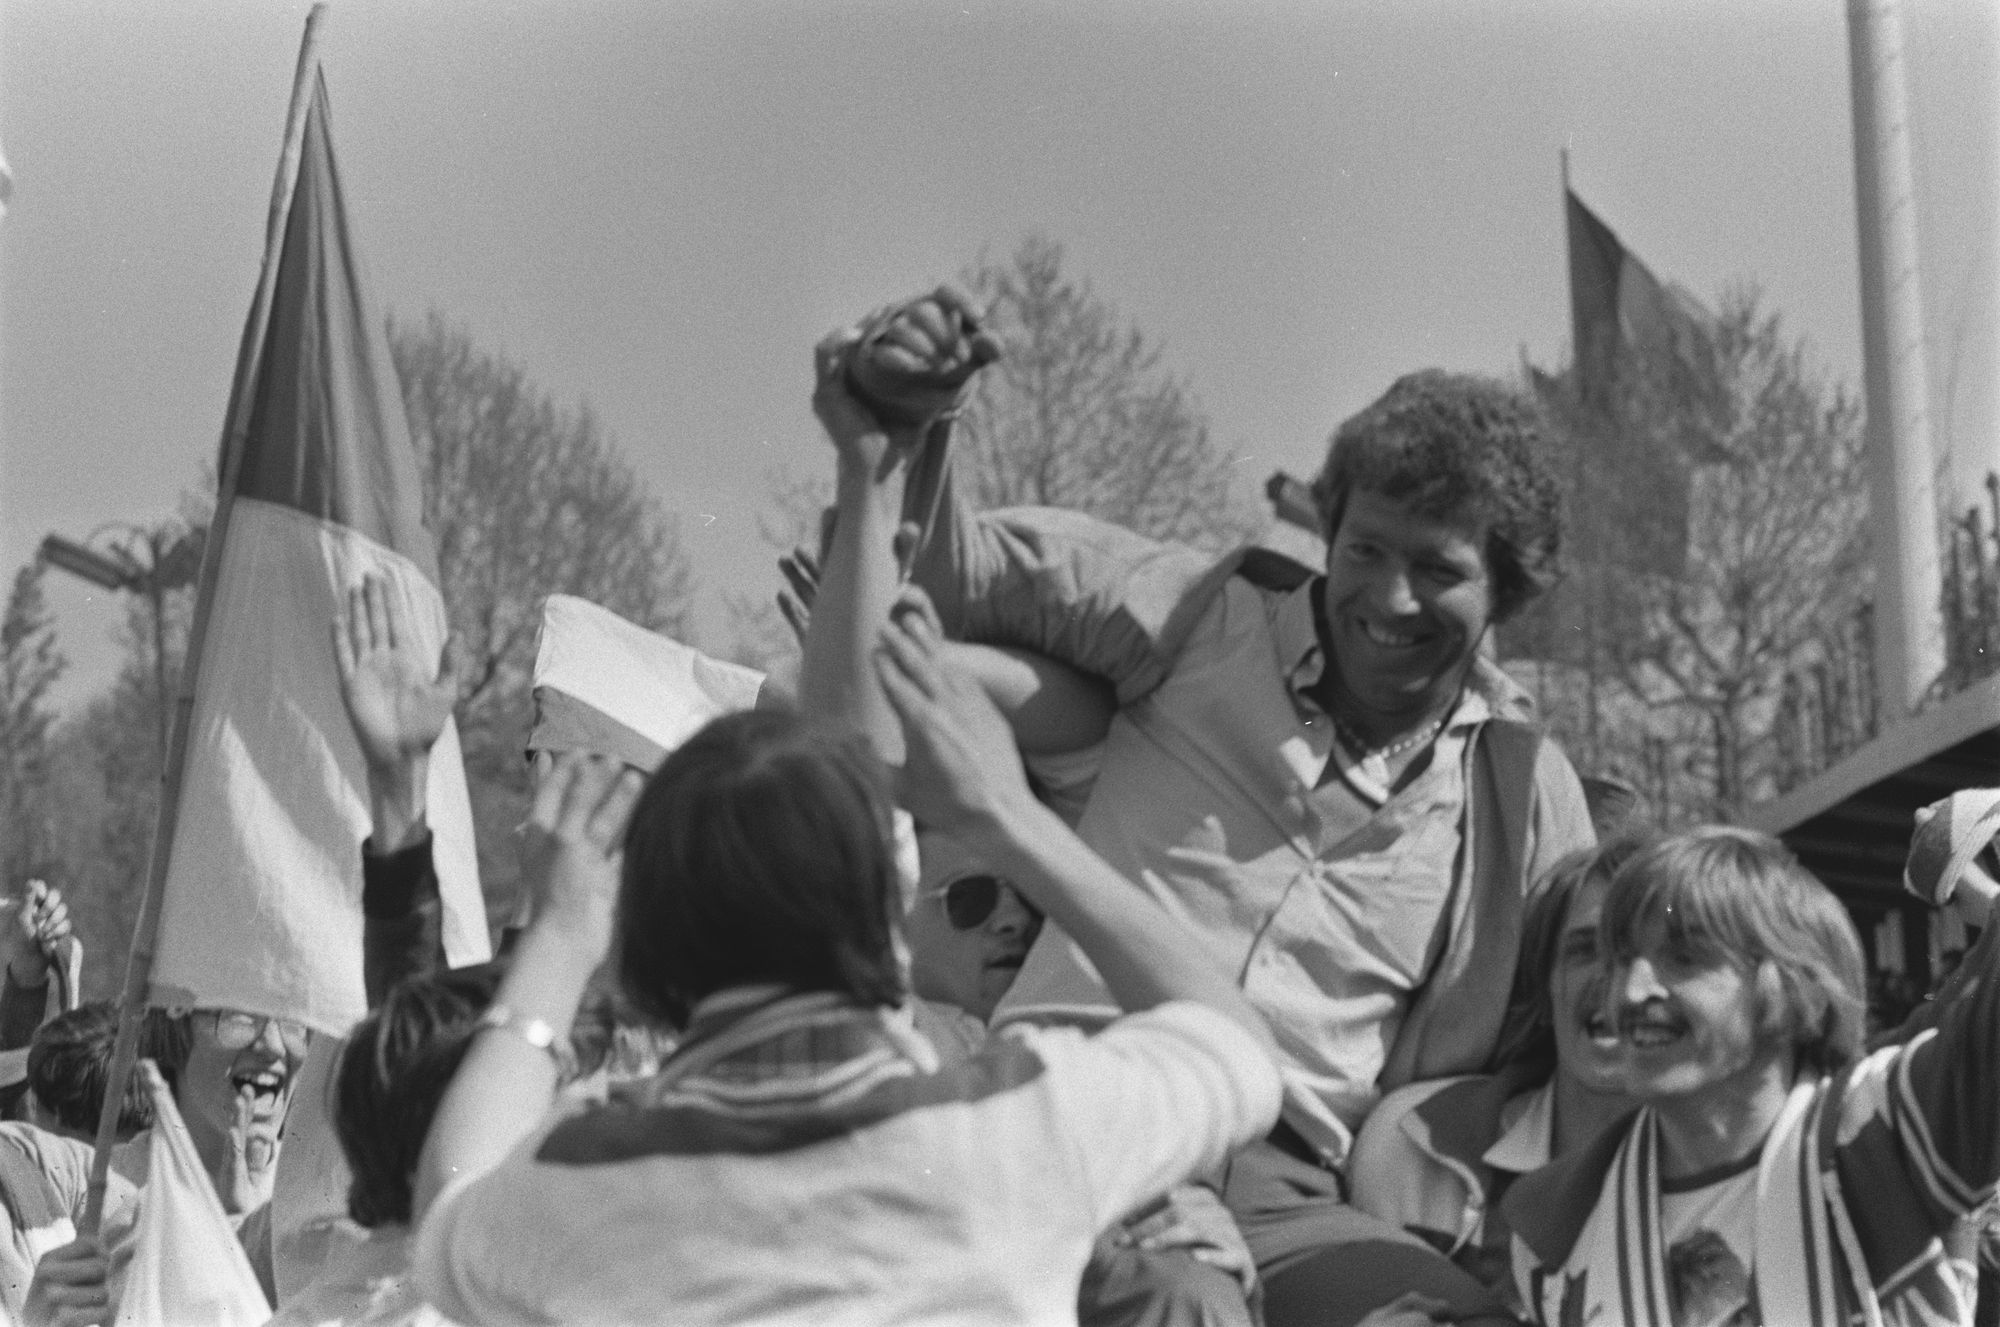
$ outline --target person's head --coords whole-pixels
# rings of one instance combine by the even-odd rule
[[[42,1025],[35,1033],[27,1057],[28,1100],[33,1123],[84,1141],[94,1141],[109,1075],[118,1025],[118,1011],[111,1002],[95,1001],[66,1012]],[[162,1010],[148,1009],[141,1024],[137,1055],[154,1059],[171,1091],[176,1086],[188,1048],[184,1028]],[[120,1108],[117,1134],[122,1142],[152,1125],[154,1112],[142,1079],[135,1073],[127,1081]]]
[[[335,1071],[331,1114],[333,1126],[351,1174],[348,1215],[363,1228],[412,1221],[412,1180],[435,1112],[499,984],[502,971],[499,964],[483,964],[398,983],[371,1014],[353,1029]]]
[[[181,1016],[189,1049],[175,1095],[191,1137],[211,1175],[218,1173],[237,1123],[238,1101],[247,1101],[248,1115],[244,1145],[249,1167],[256,1172],[273,1162],[289,1104],[291,1086],[307,1054],[309,1035],[305,1026],[292,1020],[221,1008],[198,1008]]]
[[[772,983],[800,990],[837,992],[869,1005],[898,1005],[904,994],[893,920],[901,908],[887,772],[861,737],[785,711],[745,711],[716,719],[666,759],[641,792],[627,832],[618,909],[619,980],[629,999],[644,1013],[680,1026],[703,997],[735,984]]]
[[[911,954],[911,984],[917,996],[958,1007],[986,1021],[1013,982],[1040,929],[1043,917],[1006,882],[984,868],[970,853],[945,834],[924,830],[918,834],[921,868],[919,893],[902,923]]]
[[[1605,900],[1600,937],[1609,985],[1603,1015],[1592,1031],[1616,1038],[1626,1091],[1651,1102],[1692,1095],[1774,1066],[1797,1073],[1828,1074],[1856,1057],[1865,1033],[1865,972],[1860,945],[1842,905],[1776,839],[1744,829],[1712,826],[1668,837],[1635,854],[1614,876]]]
[[[1599,943],[1599,923],[1610,880],[1622,865],[1653,840],[1651,835],[1636,831],[1569,854],[1556,863],[1525,911],[1519,959],[1497,1062],[1525,1083],[1542,1083],[1559,1074],[1594,1092],[1618,1091],[1619,1066],[1614,1047],[1588,1031],[1601,1009],[1604,985]]]
[[[1313,488],[1329,547],[1324,609],[1339,670],[1358,701],[1376,708],[1435,702],[1439,688],[1456,683],[1489,625],[1507,619],[1555,581],[1561,535],[1560,490],[1542,455],[1542,425],[1536,410],[1521,394],[1494,380],[1430,370],[1399,378],[1382,397],[1338,427]]]

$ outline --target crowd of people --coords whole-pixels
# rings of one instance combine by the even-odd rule
[[[586,748],[534,752],[535,796],[517,844],[530,907],[494,963],[448,969],[425,808],[426,765],[457,695],[453,669],[421,654],[384,586],[365,579],[337,611],[332,651],[367,776],[372,832],[361,853],[368,1018],[339,1040],[242,1010],[153,1011],[142,1032],[279,1324],[612,1323],[1550,1324],[1971,1324],[2000,1165],[1999,793],[1967,789],[1927,824],[1907,882],[1979,934],[1946,984],[1900,1027],[1870,1033],[1863,952],[1842,906],[1773,838],[1720,825],[1660,834],[1586,787],[1489,650],[1493,630],[1556,580],[1563,513],[1530,403],[1498,381],[1428,371],[1407,376],[1335,432],[1314,488],[1328,550],[1318,570],[1255,547],[1217,559],[1055,509],[972,510],[935,461],[966,383],[997,351],[964,297],[947,290],[893,307],[817,347],[813,408],[835,452],[835,510],[822,548],[787,559],[787,613],[803,638],[799,694],[715,719],[649,771]],[[60,895],[37,890],[8,934],[0,1039],[27,1046],[25,1099],[0,1131],[0,1188],[14,1231],[0,1255],[0,1315],[30,1324],[111,1322],[120,1308],[128,1234],[149,1198],[139,1147],[156,1122],[143,1092],[127,1091],[102,1226],[78,1235],[117,1017],[101,1005],[49,1013],[49,959],[68,931]],[[274,1232],[273,1189],[314,1114],[290,1109],[317,1066],[347,1183],[345,1216],[304,1239]]]

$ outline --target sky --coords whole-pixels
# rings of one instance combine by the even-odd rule
[[[1858,387],[1860,352],[1846,22],[1842,0],[1313,0],[902,3],[334,0],[322,33],[336,154],[376,303],[403,320],[435,310],[518,362],[559,401],[588,403],[680,526],[700,584],[703,644],[727,643],[721,588],[775,588],[774,556],[758,534],[776,472],[830,469],[808,407],[811,344],[829,328],[1041,234],[1186,377],[1251,492],[1276,468],[1309,475],[1333,426],[1411,368],[1505,373],[1566,358],[1569,333],[1558,154],[1568,148],[1573,186],[1655,272],[1712,301],[1729,284],[1754,281],[1823,371]],[[44,535],[168,517],[214,453],[251,292],[306,4],[295,0],[0,0],[0,133],[14,188],[0,231],[0,569],[10,577]],[[1985,0],[1904,0],[1935,443],[1947,492],[2000,466],[2000,9]],[[71,667],[57,698],[71,707],[103,686],[117,667],[115,597],[55,574],[47,582]]]

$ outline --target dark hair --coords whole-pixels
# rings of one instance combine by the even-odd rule
[[[59,1015],[36,1030],[27,1055],[27,1083],[41,1103],[63,1127],[88,1135],[94,1134],[100,1119],[118,1027],[118,1008],[109,1001],[95,1001]],[[162,1009],[148,1009],[140,1026],[138,1055],[154,1059],[169,1087],[174,1088],[187,1054],[183,1027]],[[142,1078],[135,1074],[127,1079],[116,1129],[123,1140],[153,1125],[153,1109]]]
[[[1504,622],[1558,580],[1562,531],[1561,490],[1546,460],[1543,423],[1536,407],[1521,393],[1494,379],[1426,370],[1399,378],[1381,398],[1338,426],[1312,489],[1329,542],[1337,531],[1350,494],[1362,490],[1412,505],[1417,513],[1431,519],[1473,517],[1488,528],[1485,559],[1493,585],[1493,619]]]
[[[784,711],[748,711],[717,718],[667,759],[642,790],[627,833],[618,914],[620,982],[628,998],[644,1013],[682,1027],[695,1003],[717,990],[744,983],[775,983],[798,989],[841,992],[870,1005],[900,1004],[904,986],[892,939],[899,897],[887,773],[861,737]]]
[[[503,970],[496,964],[484,964],[404,981],[390,989],[380,1006],[353,1029],[336,1068],[333,1087],[332,1122],[351,1174],[348,1201],[349,1216],[363,1228],[412,1220],[412,1180],[435,1112],[470,1043],[480,1017],[492,1000]]]
[[[1608,883],[1628,860],[1659,837],[1653,832],[1639,830],[1615,836],[1594,847],[1575,851],[1559,859],[1549,870],[1541,886],[1526,905],[1514,982],[1494,1059],[1495,1066],[1515,1076],[1522,1087],[1548,1082],[1556,1070],[1557,1052],[1550,987],[1571,902],[1586,883]]]
[[[1726,961],[1755,976],[1767,965],[1778,980],[1776,993],[1757,980],[1759,1029],[1767,1038],[1788,1038],[1801,1071],[1826,1075],[1839,1069],[1859,1054],[1865,1034],[1866,984],[1862,952],[1849,917],[1834,895],[1805,869],[1782,843],[1768,835],[1728,826],[1709,826],[1666,838],[1633,857],[1614,877],[1601,923],[1606,952],[1624,962],[1634,955],[1641,935],[1657,927],[1668,946],[1702,961]]]

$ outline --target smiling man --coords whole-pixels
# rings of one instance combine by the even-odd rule
[[[1515,1235],[1516,1282],[1536,1322],[1695,1327],[1717,1324],[1971,1324],[1973,1269],[1948,1254],[1943,1236],[1994,1193],[2000,1154],[2000,927],[1990,925],[1964,964],[1968,975],[1943,995],[1936,1028],[1863,1057],[1864,983],[1860,946],[1839,902],[1772,838],[1720,826],[1686,833],[1640,853],[1614,876],[1601,919],[1603,998],[1586,1031],[1597,1053],[1612,1055],[1621,1087],[1644,1107],[1629,1125],[1514,1185],[1502,1203]]]
[[[1518,393],[1487,379],[1431,372],[1409,375],[1337,431],[1314,489],[1329,540],[1324,575],[1255,548],[1217,559],[1059,510],[1019,509],[976,514],[950,494],[912,572],[960,638],[1037,651],[1112,682],[1120,703],[1078,834],[1188,925],[1269,1022],[1280,1051],[1287,1098],[1278,1130],[1232,1162],[1224,1192],[1260,1265],[1268,1323],[1349,1321],[1412,1286],[1452,1296],[1459,1313],[1485,1306],[1474,1283],[1424,1244],[1347,1206],[1341,1172],[1354,1132],[1387,1087],[1488,1068],[1502,1027],[1528,887],[1561,856],[1594,840],[1576,773],[1534,724],[1529,699],[1480,653],[1489,631],[1553,582],[1560,534],[1559,491],[1542,458],[1538,416]],[[1097,1024],[1112,1012],[1101,983],[1068,937],[1045,927],[995,1020]],[[936,334],[943,321],[918,300],[889,335],[916,360],[953,358]]]

